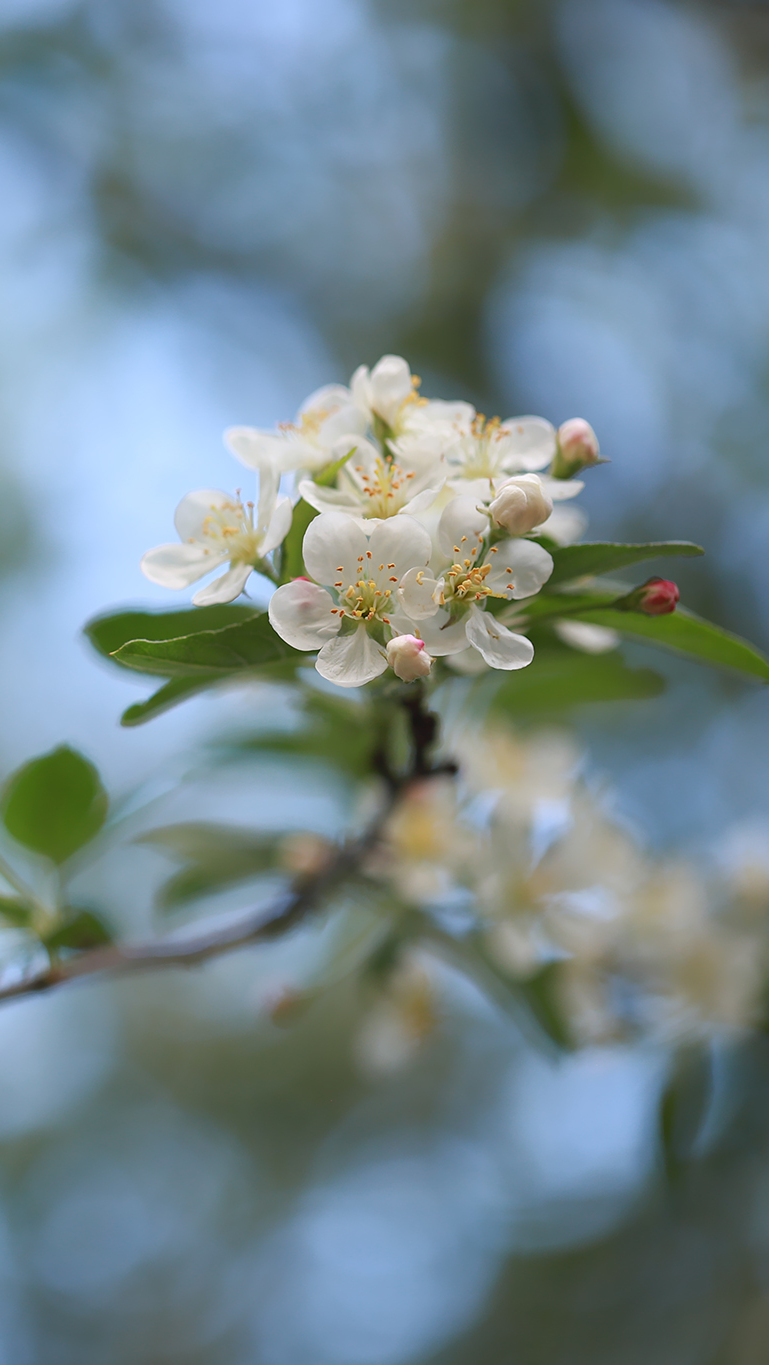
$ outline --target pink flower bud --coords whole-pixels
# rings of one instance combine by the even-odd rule
[[[410,682],[429,675],[433,661],[432,656],[428,653],[422,640],[411,634],[397,636],[390,640],[386,647],[388,662],[398,677],[403,681]]]
[[[600,449],[597,437],[589,423],[580,417],[568,420],[561,425],[557,433],[557,451],[552,470],[553,477],[564,479],[570,478],[584,468],[600,461]]]
[[[528,533],[548,519],[553,512],[553,503],[537,475],[530,473],[512,477],[504,483],[489,506],[489,512],[495,522],[513,535],[520,536]]]
[[[680,596],[678,587],[675,582],[657,577],[652,577],[617,603],[622,609],[638,611],[651,616],[663,615],[674,612]]]

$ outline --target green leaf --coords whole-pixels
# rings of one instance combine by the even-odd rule
[[[306,531],[311,522],[319,513],[301,498],[294,507],[291,526],[283,542],[280,561],[281,565],[280,581],[281,585],[305,574],[305,568],[302,552],[303,539]],[[313,482],[322,487],[331,487],[340,471],[350,458],[356,448],[354,445],[345,455],[327,465],[313,475]]]
[[[30,923],[30,918],[33,912],[32,907],[19,897],[5,896],[0,896],[0,916],[15,927],[28,928]]]
[[[84,633],[98,653],[116,663],[121,663],[114,656],[121,646],[136,639],[151,640],[165,640],[221,628],[247,620],[259,614],[257,609],[246,605],[225,604],[200,607],[189,607],[172,611],[127,610],[94,618],[84,626]]]
[[[564,545],[550,552],[555,560],[555,568],[548,580],[548,588],[588,575],[593,576],[599,573],[613,573],[617,569],[624,569],[629,564],[641,564],[641,560],[654,560],[666,556],[685,556],[689,558],[705,553],[701,545],[694,545],[694,541],[651,541],[645,545],[616,545],[610,542],[597,542],[592,545]]]
[[[294,507],[291,526],[283,542],[281,552],[281,584],[305,575],[305,568],[302,553],[304,535],[311,522],[319,513],[301,498]]]
[[[101,920],[93,912],[86,910],[79,910],[65,923],[46,936],[43,941],[49,950],[56,950],[63,948],[85,950],[105,945],[112,941],[112,936]]]
[[[517,984],[516,988],[534,1019],[546,1036],[560,1048],[569,1049],[574,1045],[559,998],[559,989],[561,970],[561,964],[555,961],[545,965],[529,978]]]
[[[578,577],[606,574],[639,562],[665,556],[681,556],[690,557],[704,554],[702,547],[688,541],[669,541],[638,544],[598,543],[575,544],[551,550],[555,566],[547,585],[549,588]]]
[[[676,1057],[671,1075],[660,1100],[659,1113],[659,1132],[665,1168],[669,1179],[674,1179],[680,1175],[684,1166],[696,1155],[697,1141],[701,1134],[712,1102],[713,1090],[713,1071],[711,1054],[706,1046],[691,1045],[683,1049]]]
[[[528,668],[508,674],[496,693],[491,704],[492,711],[518,718],[560,712],[579,704],[625,700],[642,700],[658,695],[664,688],[664,680],[652,671],[645,669],[629,669],[617,652],[596,655],[584,654],[568,648],[549,643],[536,649],[534,660]]]
[[[133,704],[126,709],[121,717],[120,724],[125,727],[134,727],[142,724],[194,695],[207,689],[219,681],[218,675],[215,679],[183,678],[175,678],[168,682],[143,702]]]
[[[769,682],[769,660],[747,642],[681,608],[668,615],[649,616],[636,612],[604,608],[577,612],[572,618],[615,629],[623,634],[637,637],[662,648],[686,655],[716,666],[733,669],[745,675]]]
[[[139,837],[136,842],[152,846],[183,865],[182,870],[166,882],[159,892],[158,903],[161,908],[167,909],[274,869],[277,857],[275,837],[243,827],[204,822],[193,822],[157,828]]]
[[[314,693],[306,697],[303,708],[305,723],[294,732],[263,731],[238,740],[238,749],[296,756],[302,759],[314,759],[330,765],[355,778],[362,777],[370,772],[374,750],[378,742],[378,735],[370,707],[340,698]]]
[[[307,655],[286,645],[273,630],[265,612],[240,623],[216,630],[208,630],[181,637],[161,640],[135,639],[121,646],[113,656],[120,662],[138,671],[178,679],[210,679],[238,671],[258,669],[263,672],[270,666],[274,677],[292,676],[294,664],[306,661]]]
[[[6,784],[0,805],[3,820],[8,831],[18,842],[58,863],[62,863],[97,834],[106,819],[108,800],[95,767],[78,752],[65,745],[28,763],[14,773]]]

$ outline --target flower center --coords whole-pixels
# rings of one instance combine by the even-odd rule
[[[230,501],[218,508],[213,508],[203,522],[202,533],[207,540],[212,541],[218,552],[225,552],[232,563],[254,564],[260,557],[261,532],[254,526],[254,503],[250,501],[244,505],[238,496],[236,500]]]
[[[463,455],[463,475],[469,479],[482,478],[494,478],[500,471],[503,452],[501,445],[504,438],[499,417],[488,419],[480,413],[473,419],[470,435],[464,438],[461,443]]]
[[[387,613],[392,607],[393,590],[399,579],[392,572],[394,564],[380,564],[375,570],[370,550],[365,556],[359,556],[356,580],[345,587],[342,578],[333,585],[338,590],[338,607],[332,609],[333,614],[345,616],[357,621],[390,623]],[[379,586],[385,582],[388,586]]]
[[[396,462],[390,463],[381,458],[377,458],[373,471],[367,472],[363,466],[356,466],[355,470],[360,477],[364,499],[363,515],[367,517],[387,518],[394,515],[405,505],[409,498],[409,481],[415,477],[413,472],[405,473]]]

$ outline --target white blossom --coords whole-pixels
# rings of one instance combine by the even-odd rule
[[[246,466],[259,470],[272,464],[282,475],[296,470],[317,471],[332,462],[339,447],[352,448],[367,430],[368,418],[366,411],[354,403],[350,391],[341,385],[330,385],[315,391],[303,404],[294,423],[283,423],[277,430],[270,432],[247,426],[230,427],[225,433],[225,443],[234,455]]]
[[[520,599],[537,594],[552,572],[554,560],[542,546],[525,539],[503,541],[496,545],[488,545],[489,517],[470,497],[455,497],[442,513],[437,534],[439,554],[443,556],[444,566],[438,577],[427,570],[415,567],[405,574],[396,595],[404,616],[419,626],[419,632],[432,656],[450,655],[473,646],[492,668],[508,670],[525,667],[533,659],[533,647],[528,639],[507,629],[496,617],[484,610],[489,598]]]
[[[386,650],[388,662],[398,677],[405,681],[409,682],[429,675],[434,660],[425,648],[424,641],[413,635],[396,635],[388,644]]]
[[[303,558],[312,580],[300,578],[278,588],[269,603],[269,618],[276,632],[289,644],[301,650],[320,650],[315,667],[324,678],[345,687],[359,686],[380,675],[389,665],[384,641],[401,632],[392,628],[392,616],[398,587],[405,573],[414,567],[427,565],[433,548],[428,533],[414,518],[398,517],[374,524],[370,537],[351,517],[330,511],[315,518],[304,535]]]
[[[427,510],[434,501],[444,482],[432,462],[423,462],[422,468],[403,466],[393,459],[384,457],[373,443],[362,438],[356,441],[354,449],[337,476],[337,487],[320,486],[308,478],[299,483],[299,494],[318,511],[341,510],[359,519],[384,519],[402,513],[415,514]],[[339,457],[348,453],[342,447],[350,437],[338,443]]]
[[[553,510],[553,501],[536,474],[530,473],[512,477],[504,482],[489,505],[489,512],[494,522],[502,527],[512,535],[521,536],[529,533],[548,519]]]
[[[200,490],[189,494],[179,503],[175,515],[175,524],[181,543],[163,544],[147,552],[141,562],[141,569],[149,580],[165,587],[182,589],[225,563],[229,563],[228,571],[195,594],[193,601],[196,606],[230,602],[241,594],[252,571],[260,566],[265,557],[280,545],[291,525],[292,509],[290,500],[277,495],[278,478],[276,470],[267,467],[261,474],[258,507],[251,500],[243,503],[239,494],[234,497],[220,490]]]

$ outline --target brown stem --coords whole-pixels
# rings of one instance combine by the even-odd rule
[[[413,759],[410,772],[399,778],[386,771],[387,796],[376,819],[359,838],[344,843],[325,867],[315,874],[297,879],[289,890],[270,909],[253,912],[234,924],[183,939],[173,938],[133,946],[108,945],[51,963],[48,968],[0,988],[0,1002],[47,991],[66,982],[104,972],[125,973],[166,966],[190,966],[247,945],[268,941],[289,931],[320,905],[343,881],[359,869],[366,855],[377,842],[386,819],[404,789],[414,780],[434,773],[456,771],[452,764],[430,767],[429,751],[436,738],[438,721],[427,711],[421,689],[403,700],[409,715],[413,742]]]

